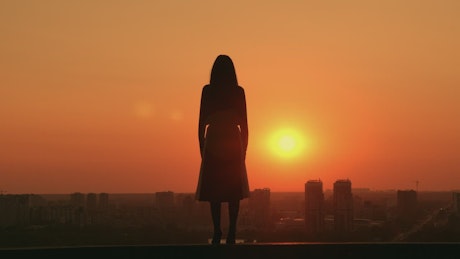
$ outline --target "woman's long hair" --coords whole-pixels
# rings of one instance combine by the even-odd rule
[[[238,83],[234,65],[230,57],[226,55],[219,55],[216,59],[213,65],[211,73],[210,82],[211,85],[230,86],[238,86]]]

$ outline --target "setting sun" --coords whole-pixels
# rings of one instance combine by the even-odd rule
[[[281,129],[277,131],[270,137],[269,146],[271,150],[276,156],[288,159],[293,158],[300,156],[303,152],[305,148],[305,139],[301,132],[293,129],[287,128],[289,129]]]
[[[283,136],[279,139],[279,143],[278,143],[281,150],[285,152],[291,152],[296,146],[296,140],[291,136]]]

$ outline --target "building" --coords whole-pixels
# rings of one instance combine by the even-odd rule
[[[46,218],[45,222],[49,224],[79,224],[81,223],[77,221],[79,215],[76,215],[75,210],[73,207],[66,205],[60,205],[55,206],[50,206],[43,208],[45,211]]]
[[[417,216],[417,192],[414,190],[398,190],[397,193],[397,214],[399,218],[409,220],[415,220]]]
[[[107,211],[109,207],[109,194],[107,193],[100,193],[99,196],[99,202],[98,204],[99,210],[103,211]]]
[[[270,188],[264,188],[262,189],[255,189],[251,194],[249,200],[249,213],[250,221],[255,228],[260,229],[266,229],[270,224]]]
[[[170,191],[166,191],[164,192],[156,192],[155,195],[156,207],[161,211],[169,211],[173,209],[175,205],[174,200],[174,192]]]
[[[86,205],[87,211],[93,212],[97,210],[97,197],[96,193],[88,193],[86,196]]]
[[[324,231],[324,202],[323,183],[319,180],[309,180],[305,185],[305,224],[308,232],[313,233],[318,233]]]
[[[26,226],[30,224],[30,195],[25,194],[17,195],[9,195],[11,194],[6,195],[0,194],[0,227],[7,227]]]
[[[453,204],[452,208],[453,206],[453,211],[456,213],[460,213],[460,192],[453,192],[452,199],[453,197]]]
[[[70,196],[70,202],[71,206],[76,207],[81,207],[81,208],[85,207],[85,195],[83,193],[75,192],[77,193],[72,193]]]
[[[353,228],[353,197],[351,189],[351,181],[348,179],[344,180],[338,180],[334,183],[333,190],[333,200],[334,222],[334,229],[339,232],[350,232]]]

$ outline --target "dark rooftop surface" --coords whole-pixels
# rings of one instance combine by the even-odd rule
[[[267,244],[208,245],[203,244],[191,245],[162,245],[140,246],[103,246],[91,247],[25,248],[0,249],[0,258],[123,258],[235,258],[239,259],[246,258],[365,258],[447,258],[460,258],[460,243],[270,243]]]

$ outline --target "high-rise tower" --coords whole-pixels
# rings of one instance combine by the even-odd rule
[[[77,192],[75,193],[70,194],[70,204],[74,207],[84,208],[85,206],[85,194]]]
[[[87,211],[93,212],[97,210],[97,194],[93,193],[88,193],[86,196],[86,205]]]
[[[353,226],[353,198],[351,188],[351,181],[347,179],[345,180],[338,180],[334,183],[333,192],[333,198],[334,220],[334,227],[336,231],[343,232],[348,232],[352,230]]]
[[[270,188],[264,188],[262,189],[256,189],[252,192],[249,198],[249,206],[250,218],[254,226],[259,229],[264,229],[269,226],[270,220]]]
[[[308,232],[313,233],[318,233],[324,231],[324,200],[323,185],[320,180],[309,180],[305,185],[305,221],[306,227]]]
[[[109,207],[109,194],[107,193],[100,193],[99,196],[99,201],[98,206],[101,211],[107,211]]]

